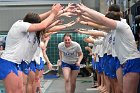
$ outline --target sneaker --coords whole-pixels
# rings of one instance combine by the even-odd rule
[[[93,77],[93,73],[90,73],[92,74],[88,77]]]

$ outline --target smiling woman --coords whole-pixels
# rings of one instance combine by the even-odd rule
[[[80,70],[80,65],[81,61],[83,58],[83,54],[80,44],[76,43],[78,42],[72,41],[72,38],[70,34],[68,33],[66,33],[63,37],[63,42],[59,43],[58,46],[59,51],[60,63],[63,73],[65,82],[65,92],[67,93],[71,93],[69,92],[73,93],[75,92],[76,84],[76,79],[78,74]]]

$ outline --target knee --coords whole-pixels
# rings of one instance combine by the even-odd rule
[[[71,81],[69,79],[65,79],[65,83],[69,83]]]
[[[23,85],[27,85],[27,81],[23,81]]]
[[[77,83],[73,82],[72,81],[71,86],[75,87],[77,85],[75,84]]]

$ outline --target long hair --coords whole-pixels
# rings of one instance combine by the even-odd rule
[[[115,20],[119,20],[120,22],[121,18],[121,14],[118,12],[110,11],[112,12],[108,12],[105,16],[105,17]]]
[[[40,23],[41,21],[41,19],[38,14],[30,12],[28,13],[27,13],[23,20],[24,22],[35,23]],[[37,31],[36,34],[36,38],[37,36],[38,43],[40,43],[40,32],[42,31]]]

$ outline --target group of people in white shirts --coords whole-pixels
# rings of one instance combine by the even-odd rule
[[[137,93],[137,89],[139,81],[140,75],[140,53],[137,49],[134,37],[129,25],[121,18],[121,14],[120,9],[117,5],[112,5],[108,10],[107,14],[104,15],[94,10],[87,7],[82,4],[70,4],[65,8],[59,4],[53,4],[52,9],[42,14],[30,13],[25,16],[23,20],[19,20],[13,24],[11,28],[8,33],[6,40],[6,46],[4,51],[0,59],[0,79],[4,81],[4,85],[7,93],[35,93],[40,84],[39,85],[39,80],[42,75],[44,68],[44,62],[46,61],[49,68],[52,69],[52,65],[48,58],[46,54],[46,50],[47,44],[49,40],[50,35],[68,27],[72,26],[76,23],[81,23],[81,24],[93,26],[99,30],[97,31],[93,30],[91,31],[87,31],[84,29],[79,29],[75,30],[79,33],[92,35],[92,37],[84,39],[85,42],[91,43],[96,45],[95,53],[96,57],[96,60],[92,60],[97,62],[97,68],[98,74],[101,78],[101,84],[99,80],[99,83],[101,92],[108,93]],[[63,38],[64,41],[58,45],[59,52],[60,58],[60,64],[63,70],[64,77],[65,81],[65,89],[66,93],[74,93],[76,87],[75,82],[76,84],[76,78],[80,69],[79,70],[80,63],[83,57],[83,54],[80,45],[72,40],[70,34],[65,34]],[[77,15],[78,17],[76,22],[71,22],[66,24],[62,24],[58,17],[65,16],[69,17],[72,15]]]
[[[78,18],[78,21],[82,24],[92,26],[98,30],[87,31],[86,29],[79,29],[77,30],[79,33],[91,35],[93,37],[85,38],[84,41],[88,43],[92,43],[94,47],[93,48],[93,54],[97,57],[92,60],[96,61],[93,67],[98,71],[98,83],[100,87],[99,88],[100,91],[106,93],[137,93],[138,83],[139,85],[140,71],[140,53],[137,49],[137,46],[135,41],[134,36],[130,27],[126,22],[125,19],[121,19],[122,15],[119,6],[112,4],[108,9],[107,13],[104,15],[83,5],[81,5],[80,9],[84,12],[81,18]]]

